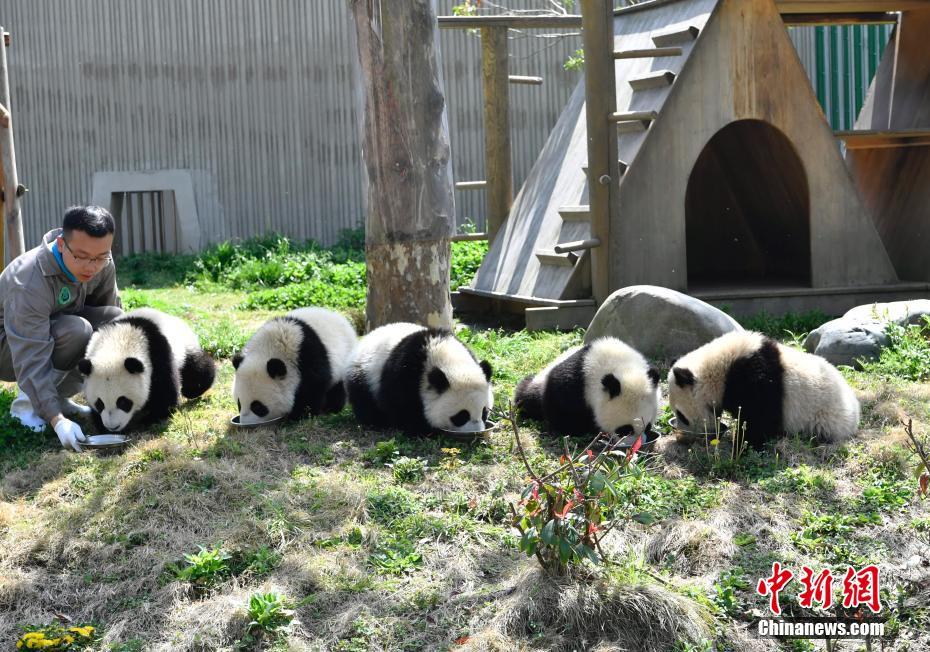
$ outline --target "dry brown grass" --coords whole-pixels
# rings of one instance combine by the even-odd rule
[[[666,480],[716,488],[720,500],[708,509],[687,505],[650,527],[631,522],[615,530],[606,545],[617,566],[596,580],[547,577],[515,548],[512,530],[487,504],[517,498],[526,472],[514,456],[509,435],[501,430],[488,444],[461,447],[459,468],[441,470],[443,443],[395,438],[401,454],[428,459],[431,468],[422,481],[398,486],[388,469],[370,460],[375,443],[393,435],[362,430],[347,416],[290,425],[278,431],[229,431],[231,369],[224,363],[216,388],[202,400],[188,404],[165,425],[137,434],[133,446],[121,455],[69,455],[51,443],[24,466],[0,477],[0,646],[13,639],[21,625],[48,623],[59,615],[100,624],[106,646],[122,644],[145,650],[232,650],[247,638],[247,598],[256,591],[274,591],[289,598],[296,616],[290,630],[257,642],[264,648],[337,650],[536,649],[671,650],[677,642],[715,640],[729,650],[782,650],[773,642],[760,642],[746,628],[750,611],[765,605],[751,590],[739,591],[742,614],[725,614],[713,601],[720,576],[739,567],[753,584],[776,558],[791,566],[825,564],[822,552],[805,552],[792,543],[806,511],[825,515],[847,513],[861,496],[864,479],[875,465],[910,473],[895,419],[902,413],[913,416],[918,433],[928,433],[930,385],[878,383],[860,375],[854,377],[865,410],[863,431],[849,447],[813,447],[798,441],[779,442],[777,467],[772,455],[730,477],[716,477],[701,458],[703,447],[661,441],[650,472]],[[917,536],[912,521],[930,518],[928,503],[912,500],[881,512],[881,523],[854,534],[872,546],[887,585],[905,605],[897,615],[913,649],[930,649],[930,566],[930,542]],[[269,550],[280,560],[268,573],[242,572],[201,590],[175,578],[170,568],[202,545],[236,551]],[[394,573],[377,569],[371,558],[379,550],[404,537],[420,557]],[[551,461],[557,445],[527,426],[524,444],[535,465]],[[826,488],[804,485],[812,479],[827,478]],[[884,649],[904,650],[904,636]],[[395,519],[394,508],[413,511]]]

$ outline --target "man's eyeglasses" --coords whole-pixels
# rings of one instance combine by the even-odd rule
[[[108,264],[112,259],[112,255],[108,253],[102,256],[94,257],[87,257],[76,255],[64,238],[62,240],[74,259],[81,265],[88,265],[99,266]]]

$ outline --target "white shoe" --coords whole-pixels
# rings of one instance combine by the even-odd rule
[[[65,416],[89,416],[93,411],[91,407],[77,403],[70,399],[64,398],[62,401],[62,414]]]
[[[29,397],[20,389],[18,395],[11,405],[10,410],[10,414],[28,428],[34,432],[42,432],[46,427],[46,422],[35,413]]]

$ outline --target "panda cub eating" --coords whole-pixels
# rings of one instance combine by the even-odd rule
[[[236,372],[233,387],[241,424],[254,424],[282,417],[297,419],[305,416],[339,412],[345,405],[344,379],[346,367],[357,343],[357,334],[345,316],[326,309],[312,307],[297,309],[268,321],[251,337],[241,351],[232,358]]]
[[[752,446],[760,449],[767,439],[785,434],[801,433],[815,435],[827,441],[838,442],[852,437],[857,431],[861,408],[852,390],[837,369],[823,358],[787,347],[758,333],[737,330],[719,337],[679,359],[669,372],[669,402],[683,431],[713,430],[715,419],[724,411],[740,418],[745,428],[745,441]]]
[[[211,387],[215,378],[215,364],[212,358],[201,349],[197,336],[183,320],[150,308],[138,308],[104,325],[90,339],[83,359],[79,361],[78,368],[85,377],[84,392],[87,403],[93,408],[99,426],[110,432],[122,432],[131,422],[140,425],[166,418],[179,403],[180,396],[190,399],[200,396]]]
[[[424,435],[436,429],[464,432],[483,430],[493,404],[493,394],[490,382],[493,370],[487,361],[478,362],[470,350],[449,331],[428,328],[410,323],[399,322],[376,328],[362,339],[347,373],[349,399],[357,419],[364,425],[402,428],[408,435]]]
[[[514,404],[525,416],[545,422],[551,432],[566,435],[589,435],[603,432],[621,435],[639,435],[649,430],[656,417],[659,401],[659,373],[641,354],[617,338],[603,337],[586,345],[569,349],[536,375],[526,377],[517,385]]]

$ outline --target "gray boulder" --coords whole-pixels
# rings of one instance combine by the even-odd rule
[[[921,323],[924,316],[930,315],[930,300],[915,300],[868,304],[855,307],[845,313],[843,317],[862,322],[893,322],[903,326]]]
[[[877,320],[865,321],[847,317],[842,317],[828,322],[811,332],[803,342],[803,346],[806,351],[821,356],[834,365],[858,366],[856,360],[863,359],[869,360],[878,358],[881,348],[888,344],[888,338],[885,332],[885,322]]]
[[[612,336],[618,338],[650,358],[677,357],[687,353],[723,334],[742,328],[733,318],[714,307],[695,298],[664,287],[645,285],[638,285],[620,289],[611,294],[598,310],[585,335],[585,343],[604,336]]]

